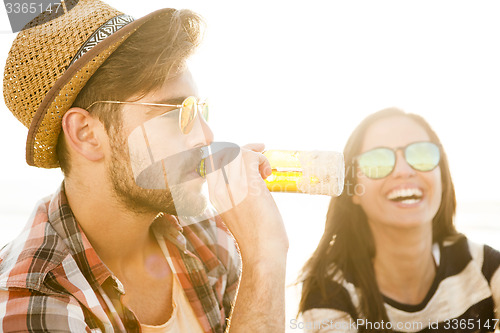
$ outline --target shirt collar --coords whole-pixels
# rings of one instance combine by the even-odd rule
[[[112,274],[99,257],[86,236],[77,222],[69,205],[65,192],[63,183],[50,201],[48,213],[48,221],[66,246],[70,254],[74,259],[89,283],[102,285],[107,278]]]

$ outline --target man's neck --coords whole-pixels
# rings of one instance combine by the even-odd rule
[[[399,302],[407,304],[418,304],[422,302],[430,289],[436,273],[436,268],[432,252],[432,232],[431,225],[423,225],[418,227],[409,229],[398,229],[392,228],[381,230],[376,228],[372,228],[376,246],[376,256],[374,260],[374,268],[377,281],[379,288],[383,294]]]
[[[116,198],[108,187],[95,184],[83,183],[65,179],[65,190],[68,201],[74,215],[80,226],[103,262],[110,268],[120,269],[135,263],[135,266],[148,257],[151,251],[157,251],[157,245],[151,245],[156,242],[150,232],[150,226],[154,220],[155,214],[146,214],[138,215],[127,210]]]
[[[172,303],[172,282],[173,276],[165,257],[149,227],[154,222],[155,214],[149,214],[138,215],[127,210],[113,195],[109,188],[100,184],[83,184],[65,180],[65,190],[68,201],[75,217],[87,237],[101,259],[111,271],[122,283],[125,289],[125,294],[123,298],[124,305],[128,307],[134,312],[141,323],[153,325],[163,324],[169,319],[173,310]]]

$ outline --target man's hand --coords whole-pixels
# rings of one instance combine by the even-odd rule
[[[288,249],[288,240],[281,215],[263,179],[271,174],[271,168],[268,161],[261,153],[265,146],[261,144],[252,144],[243,147],[237,158],[229,163],[225,163],[223,154],[218,154],[218,160],[212,160],[213,166],[216,171],[207,176],[210,198],[214,206],[237,241],[241,254],[243,267],[239,290],[231,318],[229,332],[284,332],[285,319],[284,312],[284,296],[286,261],[286,256]],[[222,169],[217,169],[217,165],[224,165]]]
[[[213,163],[218,163],[225,166],[206,177],[209,185],[210,199],[237,241],[244,262],[254,262],[269,256],[269,250],[276,254],[286,254],[288,247],[288,241],[281,215],[263,179],[271,174],[271,168],[269,162],[261,152],[265,149],[263,144],[251,144],[241,148],[240,153],[236,159],[226,164],[222,157]]]

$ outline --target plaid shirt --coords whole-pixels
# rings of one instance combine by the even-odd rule
[[[19,236],[0,251],[0,332],[140,332],[140,325],[134,314],[122,304],[123,287],[100,259],[78,224],[68,204],[63,185],[50,200],[41,201],[27,225]],[[152,227],[163,235],[174,265],[173,272],[177,277],[204,331],[223,333],[238,286],[240,271],[240,259],[234,241],[219,217],[183,227],[175,217],[166,215],[156,220]]]

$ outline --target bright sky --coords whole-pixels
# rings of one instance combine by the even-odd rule
[[[264,142],[269,149],[328,150],[341,151],[351,131],[366,115],[389,106],[397,106],[407,111],[419,114],[428,120],[440,137],[448,154],[459,202],[497,202],[492,207],[500,207],[500,178],[496,171],[500,163],[499,145],[500,83],[500,2],[496,1],[326,1],[262,1],[199,0],[143,1],[108,0],[111,5],[137,18],[162,7],[188,8],[199,12],[207,21],[206,37],[191,66],[202,93],[211,99],[210,123],[217,141],[230,141],[241,145],[250,142]],[[36,200],[53,192],[62,178],[58,170],[41,170],[29,167],[25,164],[25,146],[27,131],[9,112],[2,101],[0,105],[0,140],[2,147],[0,174],[0,226],[10,234],[24,223]],[[297,239],[304,237],[301,229],[290,235],[292,248],[289,258],[295,258],[292,275],[304,261],[321,236],[328,199],[295,195],[276,197],[286,219],[287,225],[300,225],[306,216],[311,216],[316,226],[305,251],[295,246]],[[13,38],[4,8],[0,5],[0,66],[2,70]],[[297,214],[290,202],[298,209],[305,207],[310,211]]]
[[[448,154],[459,200],[499,200],[500,178],[490,171],[500,164],[496,145],[500,140],[498,126],[500,79],[500,22],[497,16],[500,6],[497,1],[466,2],[460,1],[376,1],[310,1],[307,6],[297,1],[254,1],[245,3],[230,1],[178,1],[168,2],[170,7],[194,9],[205,17],[208,26],[204,43],[192,62],[192,68],[203,94],[211,99],[211,124],[218,140],[238,143],[265,142],[268,148],[341,151],[348,136],[359,121],[367,115],[384,107],[395,106],[424,116],[438,133]],[[22,178],[30,179],[30,187],[47,188],[60,173],[30,168],[24,162],[24,148],[27,130],[14,119],[2,103],[0,115],[0,138],[4,144],[0,184],[19,184]],[[138,18],[165,5],[164,1],[127,1],[109,0],[111,5]],[[0,61],[2,70],[13,37],[4,8],[0,6]]]

